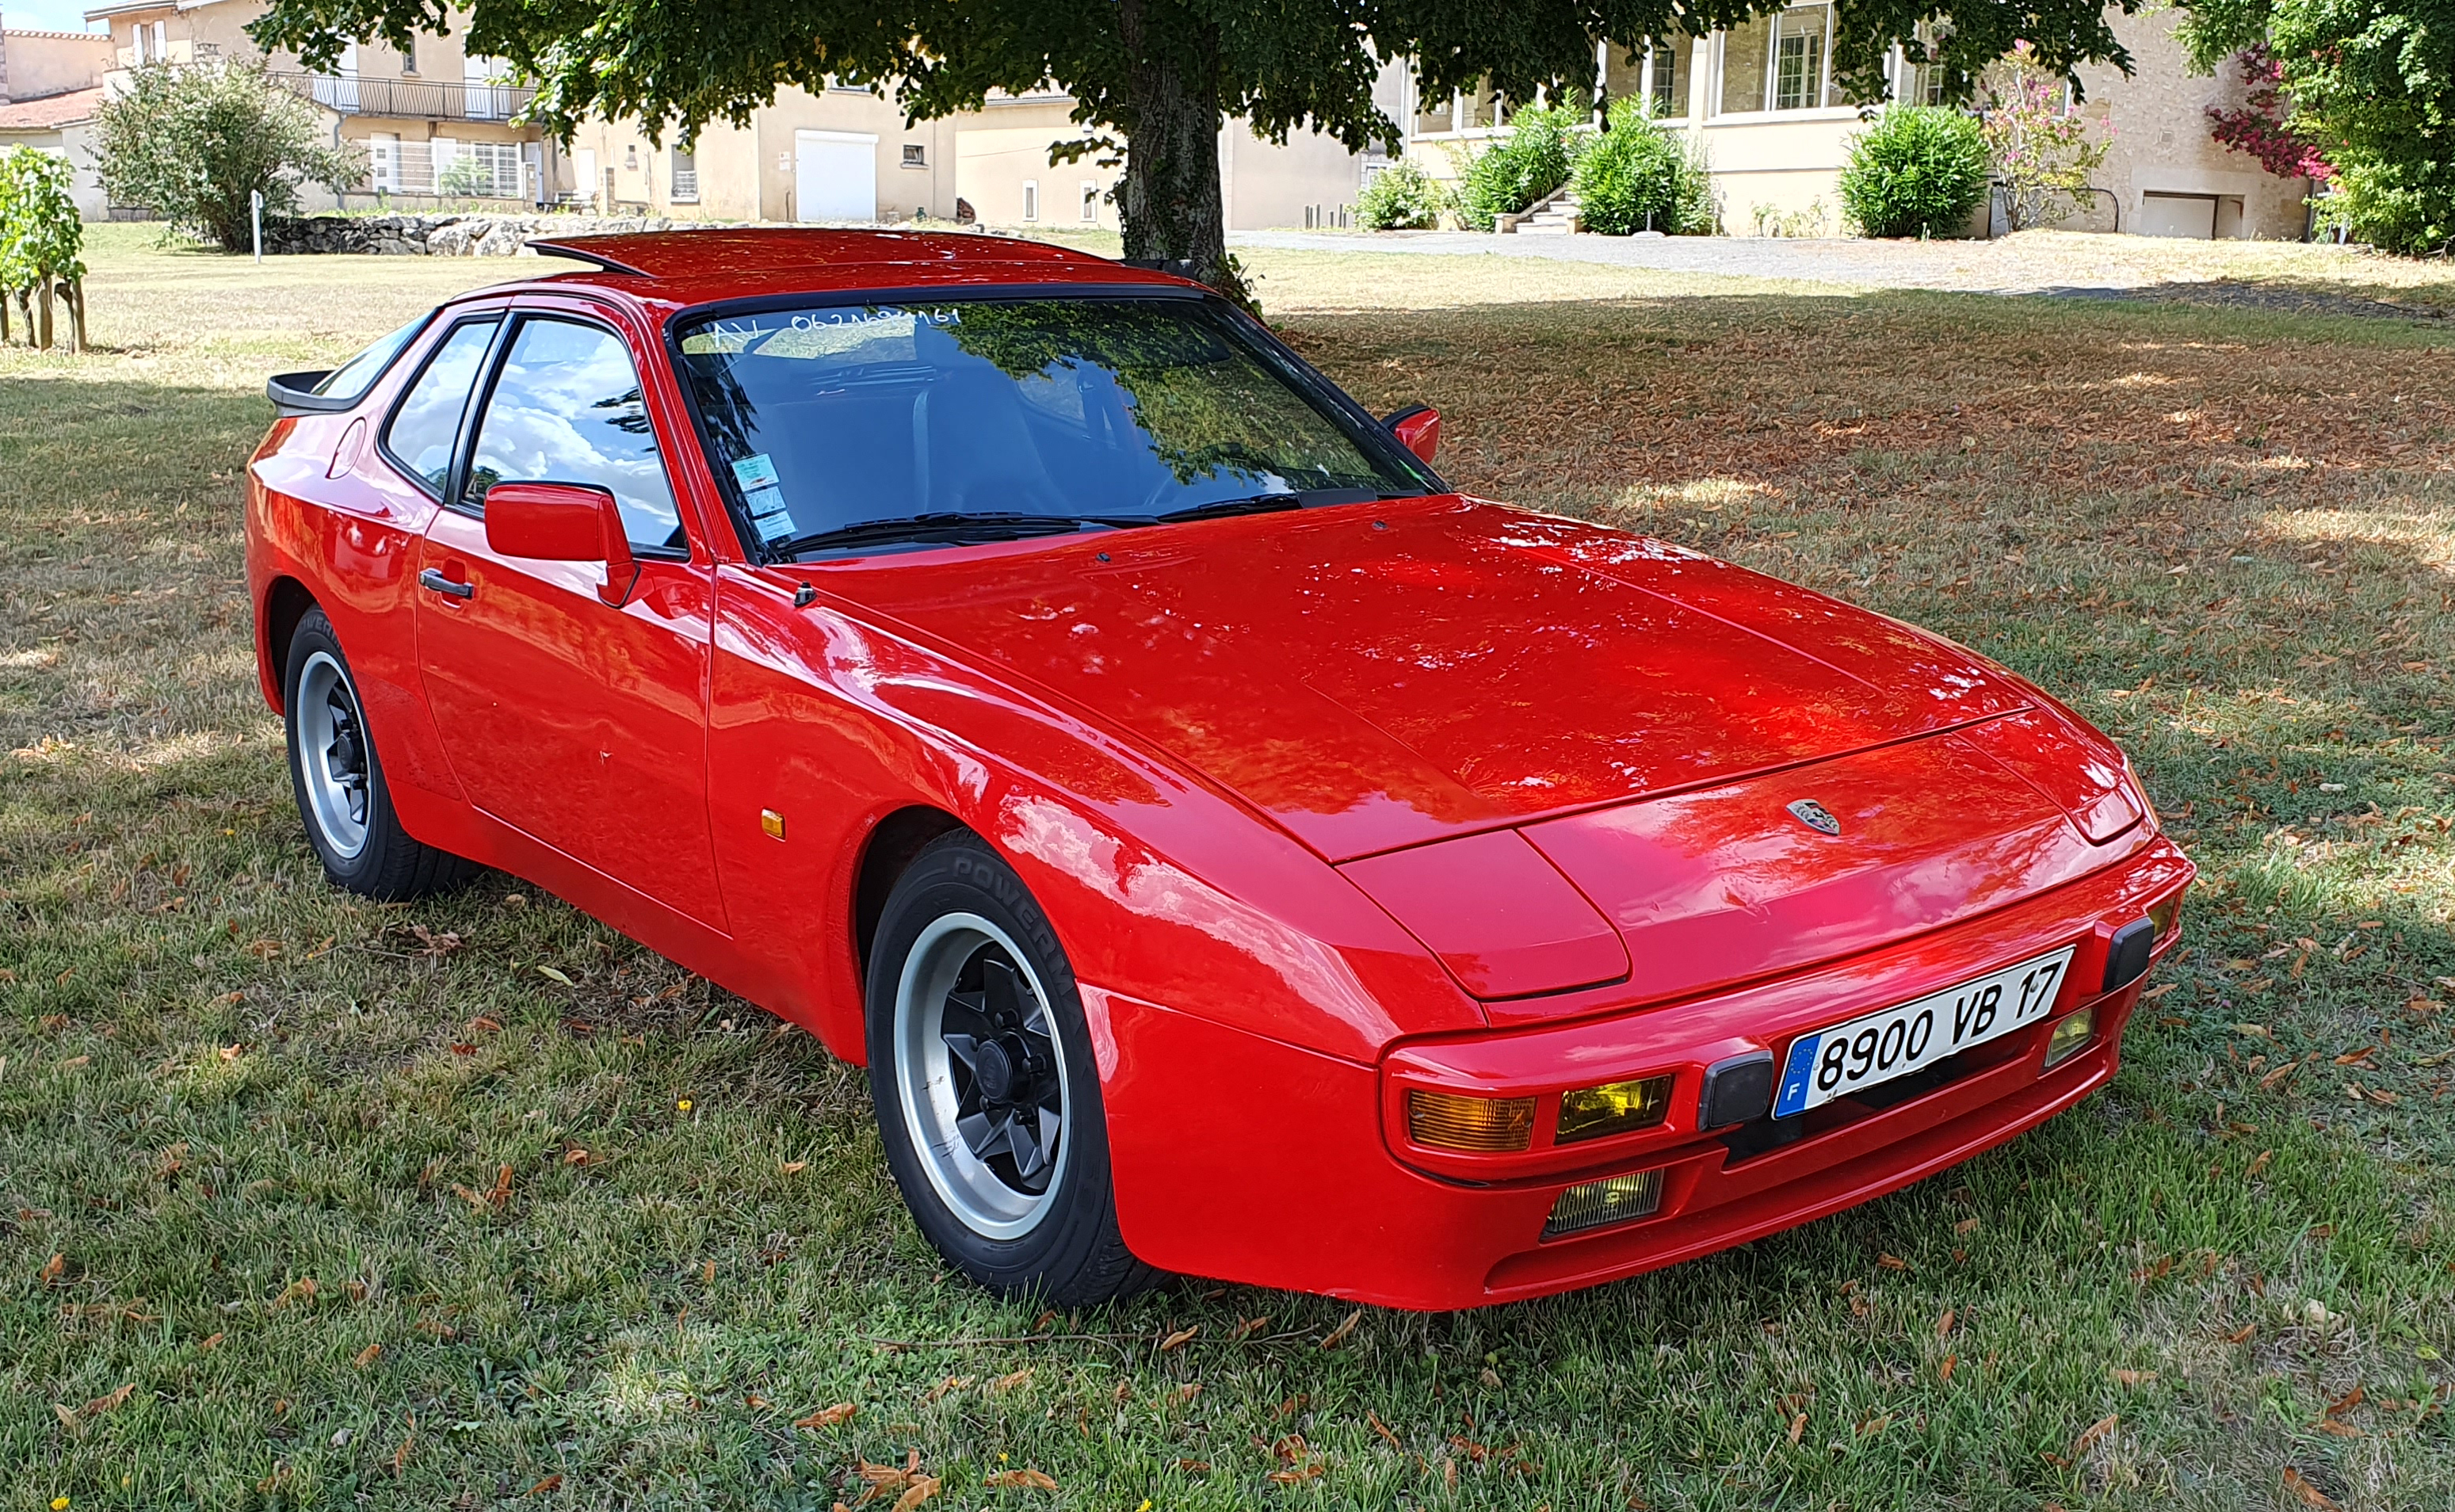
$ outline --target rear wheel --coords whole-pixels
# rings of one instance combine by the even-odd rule
[[[309,841],[331,881],[351,891],[384,900],[398,900],[458,885],[479,870],[471,862],[416,840],[401,827],[393,808],[356,685],[327,615],[319,608],[308,610],[294,632],[284,675],[285,728],[294,790]]]
[[[1097,1071],[1074,978],[1046,919],[1018,877],[977,836],[957,831],[925,847],[897,882],[883,910],[870,962],[866,1008],[870,1079],[888,1162],[919,1226],[937,1249],[980,1283],[1004,1295],[1034,1295],[1066,1305],[1102,1302],[1144,1288],[1156,1275],[1131,1256],[1118,1232]]]

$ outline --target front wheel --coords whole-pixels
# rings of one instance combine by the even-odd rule
[[[897,882],[882,913],[869,965],[866,1010],[869,1076],[888,1164],[921,1230],[940,1253],[990,1290],[1072,1305],[1104,1302],[1146,1287],[1157,1275],[1131,1256],[1118,1231],[1097,1069],[1073,976],[1045,917],[1015,873],[976,835],[957,831],[926,847]]]
[[[460,884],[479,870],[473,863],[416,840],[402,828],[394,810],[354,675],[327,616],[319,608],[307,611],[293,635],[285,671],[284,720],[294,790],[309,841],[332,882],[348,890],[383,900],[399,900]]]

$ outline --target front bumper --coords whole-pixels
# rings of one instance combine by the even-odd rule
[[[1580,1288],[1700,1257],[1851,1206],[1939,1172],[2051,1117],[2109,1079],[2145,978],[2100,994],[2111,932],[2187,885],[2193,867],[2162,837],[2105,871],[1985,917],[1860,957],[1686,1001],[1534,1029],[1402,1042],[1377,1066],[1360,1066],[1085,985],[1099,1044],[1121,1226],[1137,1256],[1169,1270],[1427,1310],[1474,1306]],[[1705,1066],[1740,1049],[1782,1050],[1793,1036],[1931,992],[2068,942],[2080,946],[2059,1002],[2044,1018],[1915,1079],[1787,1120],[1699,1133],[1695,1096]],[[1669,1120],[1653,1131],[1496,1159],[1447,1155],[1412,1146],[1393,1110],[1408,1084],[1490,1092],[1589,1084],[1670,1071],[1678,1075]],[[1642,1220],[1545,1241],[1545,1221],[1569,1184],[1654,1168],[1664,1173],[1659,1206]],[[2052,1024],[2082,1006],[2096,1009],[2095,1038],[2050,1072],[2040,1066]]]

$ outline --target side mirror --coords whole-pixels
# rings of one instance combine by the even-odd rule
[[[599,595],[608,604],[623,603],[637,575],[637,564],[628,543],[627,531],[613,494],[599,487],[551,482],[510,482],[495,484],[484,495],[483,515],[488,547],[498,554],[534,559],[605,563],[608,576]]]
[[[1420,404],[1407,407],[1392,413],[1383,422],[1402,446],[1428,464],[1434,460],[1439,439],[1440,418],[1437,410]]]

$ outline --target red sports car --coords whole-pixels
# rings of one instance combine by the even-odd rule
[[[1669,544],[1457,494],[1431,471],[1438,418],[1422,408],[1377,420],[1252,321],[1188,281],[1044,245],[966,234],[720,231],[563,241],[552,249],[589,267],[460,296],[333,371],[274,379],[278,419],[251,465],[247,536],[263,694],[282,716],[306,834],[335,883],[395,899],[496,866],[534,881],[867,1064],[887,1159],[923,1233],[982,1284],[1077,1303],[1119,1296],[1165,1270],[1443,1310],[1560,1291],[1672,1264],[1822,1216],[1940,1171],[2052,1116],[2100,1085],[2191,875],[2115,746],[2029,682],[1929,634]]]

